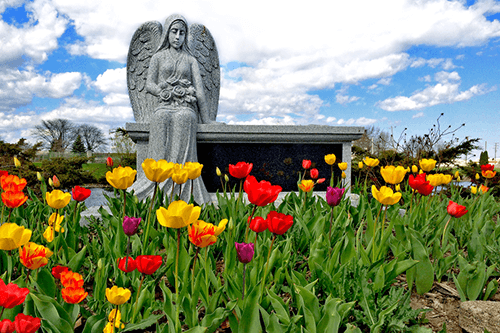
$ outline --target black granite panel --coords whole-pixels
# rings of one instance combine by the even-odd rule
[[[334,167],[335,176],[340,178],[341,172],[336,166],[337,162],[342,161],[342,144],[251,144],[245,143],[241,144],[229,143],[198,143],[198,161],[204,165],[202,175],[205,184],[209,192],[221,191],[220,179],[216,174],[216,166],[224,173],[229,174],[228,165],[243,161],[255,164],[251,173],[258,181],[263,180],[269,181],[274,185],[279,185],[283,187],[283,191],[297,191],[297,182],[299,178],[299,172],[303,174],[302,159],[308,159],[312,161],[312,167],[319,169],[319,178],[326,178],[325,183],[316,185],[315,190],[325,191],[330,179],[331,167],[324,162],[324,155],[334,153],[338,159]],[[232,187],[240,181],[230,176],[230,183]]]

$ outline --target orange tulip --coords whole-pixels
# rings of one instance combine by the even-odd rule
[[[22,178],[17,177],[19,176],[13,175],[7,175],[2,177],[1,182],[2,189],[5,191],[19,192],[23,190],[27,183],[26,179]]]
[[[27,201],[28,197],[22,192],[17,192],[8,191],[1,193],[2,202],[9,208],[16,208],[22,205]]]
[[[483,177],[488,179],[493,178],[496,174],[497,172],[496,171],[486,170],[487,171],[482,171],[482,175]]]
[[[314,181],[310,180],[302,180],[300,184],[298,186],[301,190],[307,193],[311,191],[313,189],[314,185]]]
[[[65,302],[72,304],[77,304],[84,300],[87,297],[88,293],[82,288],[62,288],[61,291],[62,298],[63,298]]]

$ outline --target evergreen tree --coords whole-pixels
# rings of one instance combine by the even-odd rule
[[[72,152],[74,153],[78,153],[82,154],[86,152],[85,146],[80,135],[77,135],[77,136],[72,146]]]

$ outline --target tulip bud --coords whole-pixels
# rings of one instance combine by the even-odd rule
[[[362,161],[361,160],[358,164],[359,169],[362,169],[364,165]]]
[[[111,168],[112,166],[113,168],[113,161],[111,157],[108,157],[106,160],[106,166]]]
[[[479,174],[477,173],[476,172],[475,179],[477,180],[481,179],[480,178]]]
[[[135,235],[137,231],[142,218],[138,218],[125,216],[123,222],[123,230],[126,235],[129,236]]]
[[[101,257],[98,261],[97,266],[99,270],[102,269],[103,265],[103,262]]]
[[[227,174],[225,174],[224,177],[225,181],[228,182],[229,182],[229,178]]]
[[[14,163],[15,167],[20,167],[21,165],[21,164],[17,157],[15,155],[14,159]]]
[[[401,189],[400,184],[398,184],[395,186],[395,190],[399,192],[401,192]]]
[[[471,188],[470,189],[472,194],[477,194],[477,186],[471,186]]]
[[[345,172],[343,170],[342,175],[342,179],[345,179],[347,177]]]
[[[318,179],[316,183],[319,184],[323,183],[326,179],[327,178],[321,178],[319,179]]]
[[[48,182],[51,187],[54,187],[54,185],[51,177],[50,179],[49,177]]]
[[[53,184],[54,185],[52,186],[57,188],[61,186],[59,185],[61,185],[59,180],[55,174],[52,179]]]
[[[413,165],[411,169],[413,173],[417,173],[418,171],[418,167],[415,165]]]
[[[459,177],[460,179],[460,175],[458,170],[457,170],[454,175],[454,177],[458,179]]]
[[[220,169],[218,168],[220,167],[216,167],[216,173],[218,177],[219,175],[219,178],[222,174]]]
[[[248,263],[253,259],[254,253],[254,243],[236,243],[235,241],[235,245],[237,252],[237,256],[240,262],[244,263],[244,264]]]
[[[38,181],[42,181],[43,179],[43,178],[40,172],[37,172],[37,177]]]
[[[229,219],[228,227],[229,231],[232,231],[234,228],[234,223],[232,217]]]
[[[314,168],[310,170],[310,175],[312,179],[317,179],[319,175],[319,173],[318,169]]]

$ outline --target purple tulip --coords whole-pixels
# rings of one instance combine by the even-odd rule
[[[329,186],[327,189],[326,196],[326,200],[329,206],[333,207],[337,206],[340,202],[342,198],[345,191],[345,188],[339,188],[335,187],[335,188]]]
[[[236,243],[235,241],[235,246],[237,251],[237,255],[240,262],[245,264],[250,262],[252,260],[254,253],[254,243]]]
[[[136,234],[139,225],[141,221],[141,218],[138,218],[125,216],[124,218],[123,225],[123,229],[125,234],[129,236]]]

